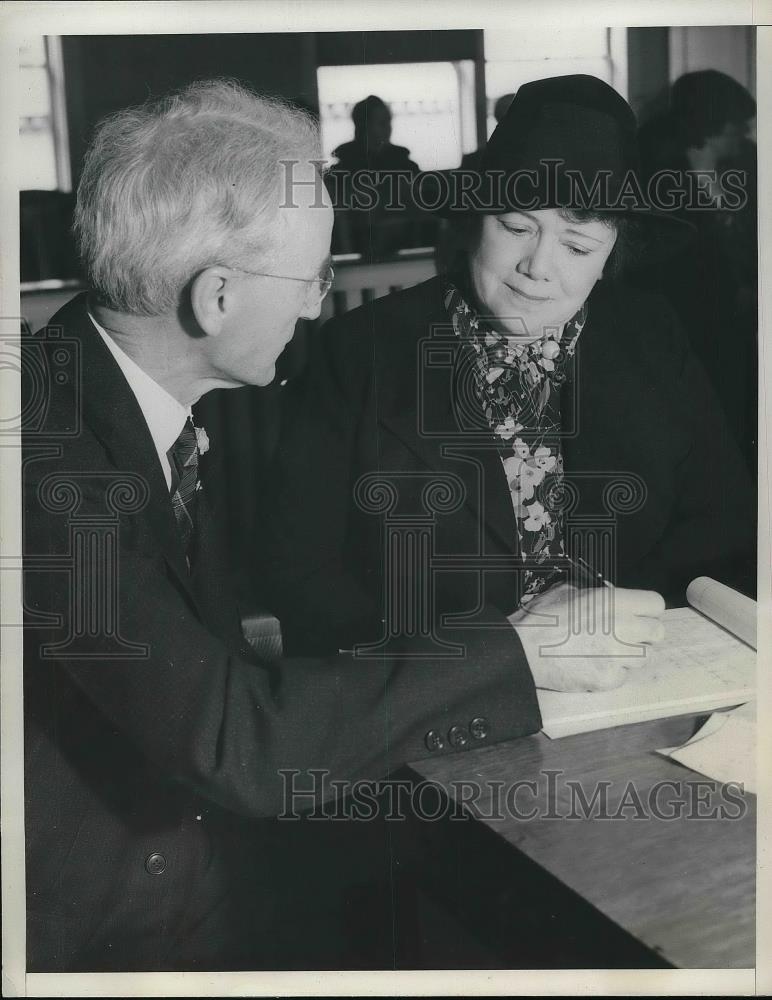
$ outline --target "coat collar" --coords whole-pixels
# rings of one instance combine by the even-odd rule
[[[468,455],[477,466],[453,460],[453,469],[466,480],[466,505],[485,525],[487,530],[509,549],[516,543],[511,501],[495,442],[476,400],[463,392],[462,349],[442,302],[442,280],[436,277],[422,286],[421,296],[404,300],[405,312],[396,323],[393,315],[384,317],[384,327],[375,338],[376,373],[389,373],[376,384],[379,422],[420,458],[428,468],[446,471],[453,456]],[[616,317],[620,314],[617,291],[604,283],[595,287],[590,297],[588,322],[577,345],[574,379],[563,386],[561,404],[565,437],[562,445],[567,472],[578,467],[624,468],[631,464],[616,429],[596,420],[588,424],[588,414],[615,414],[623,424],[639,379],[634,360],[628,357]]]
[[[375,349],[380,355],[375,366],[376,372],[390,372],[392,376],[376,386],[379,422],[415,454],[429,468],[447,472],[449,461],[453,470],[464,481],[466,507],[506,549],[511,550],[516,541],[510,496],[502,470],[496,443],[477,401],[464,387],[470,385],[469,355],[460,343],[444,306],[442,278],[435,278],[423,284],[421,298],[410,307],[412,311],[403,325],[387,323],[391,328],[376,338]]]
[[[117,363],[88,316],[86,293],[82,293],[57,312],[47,325],[61,327],[79,342],[81,394],[84,422],[101,442],[116,469],[134,473],[142,477],[148,487],[149,499],[145,512],[150,522],[160,550],[174,574],[190,594],[190,580],[163,471],[157,459],[155,445],[140,407]]]

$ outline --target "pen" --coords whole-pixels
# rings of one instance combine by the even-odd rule
[[[580,557],[573,558],[567,555],[565,557],[571,565],[579,571],[585,583],[588,583],[594,586],[604,586],[614,590],[613,584],[606,580],[602,574],[594,569],[588,562]]]

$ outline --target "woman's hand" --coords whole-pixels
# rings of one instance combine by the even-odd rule
[[[618,687],[626,681],[628,669],[646,665],[646,646],[663,641],[665,624],[660,620],[665,607],[664,599],[656,592],[608,587],[580,589],[568,584],[562,584],[547,591],[509,617],[522,644],[536,687],[561,691],[595,691]]]

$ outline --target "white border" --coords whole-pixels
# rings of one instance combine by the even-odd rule
[[[762,995],[772,991],[772,965],[761,944],[772,939],[772,901],[770,897],[769,781],[760,786],[759,874],[757,970],[579,971],[316,973],[222,973],[50,975],[24,974],[21,643],[20,629],[3,629],[0,703],[2,708],[3,994],[7,996],[83,996],[430,995]],[[480,0],[471,6],[467,0],[337,0],[221,0],[217,2],[135,2],[5,2],[0,10],[0,65],[5,66],[0,119],[0,207],[0,317],[18,317],[18,234],[18,194],[15,184],[16,111],[18,40],[23,34],[116,34],[480,28],[538,24],[595,23],[610,27],[679,25],[772,24],[772,0],[637,0],[633,3],[596,0]],[[772,28],[758,30],[757,65],[763,68],[758,78],[761,215],[761,275],[772,269],[770,204],[764,195],[772,189],[772,80]],[[760,704],[772,706],[772,680],[763,651],[772,650],[772,584],[770,564],[770,468],[764,460],[760,484]],[[0,447],[0,543],[5,554],[21,552],[19,466],[17,450]],[[762,286],[760,302],[761,374],[760,412],[765,422],[760,431],[760,450],[764,459],[770,443],[770,403],[764,392],[772,383],[772,351],[769,344],[770,289]],[[4,572],[0,585],[2,621],[21,620],[20,574]],[[759,761],[772,761],[772,731],[760,725]],[[6,392],[0,402],[0,417],[19,412],[18,393]]]

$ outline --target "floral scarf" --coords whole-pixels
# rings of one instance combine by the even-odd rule
[[[521,557],[529,565],[522,571],[519,590],[519,604],[524,605],[544,589],[555,576],[553,558],[565,555],[561,504],[563,465],[560,443],[560,387],[572,377],[575,346],[588,317],[586,302],[561,330],[548,331],[542,338],[530,342],[493,331],[469,304],[455,283],[449,282],[445,286],[444,302],[455,332],[473,352],[474,390],[499,446],[499,453],[511,494]]]

